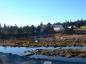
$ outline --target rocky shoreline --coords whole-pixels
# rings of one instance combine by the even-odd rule
[[[0,64],[45,64],[45,61],[49,61],[54,63],[52,64],[64,63],[65,62],[67,64],[69,63],[74,64],[78,63],[77,64],[79,63],[80,64],[84,63],[82,64],[86,64],[86,58],[82,58],[76,57],[70,58],[58,56],[53,56],[39,55],[34,55],[27,57],[29,56],[21,56],[8,53],[1,53],[0,51]]]
[[[70,58],[73,57],[77,57],[86,58],[86,50],[78,49],[52,49],[54,50],[50,49],[51,50],[38,49],[39,50],[32,51],[31,54],[27,54],[26,56],[36,55],[40,55],[53,56],[58,56]]]

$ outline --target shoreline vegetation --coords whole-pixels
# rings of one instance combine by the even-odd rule
[[[51,37],[53,40],[52,41],[46,40],[45,40],[42,42],[34,42],[28,39],[0,39],[0,46],[7,46],[20,47],[39,47],[43,46],[47,47],[52,46],[50,47],[64,46],[86,46],[86,35],[66,35],[60,34],[56,34]],[[46,37],[45,39],[47,39]]]

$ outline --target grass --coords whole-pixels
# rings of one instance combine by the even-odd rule
[[[86,26],[81,26],[80,29],[86,29]]]
[[[29,40],[15,40],[11,39],[5,40],[6,39],[2,40],[0,38],[0,45],[11,46],[21,46],[25,47],[34,46],[32,47],[41,46],[86,46],[86,36],[80,35],[65,35],[67,36],[64,35],[62,36],[54,36],[56,37],[52,36],[52,37],[56,39],[54,41],[50,41],[38,42],[33,42]]]

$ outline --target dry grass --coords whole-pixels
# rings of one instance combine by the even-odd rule
[[[86,36],[80,35],[67,35],[61,34],[57,35],[57,34],[53,36],[52,37],[56,40],[52,41],[38,42],[32,42],[31,40],[27,39],[15,39],[1,40],[0,38],[0,45],[14,46],[86,46]]]

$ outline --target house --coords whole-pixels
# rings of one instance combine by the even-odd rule
[[[43,32],[47,25],[41,25],[41,32]]]
[[[74,28],[72,29],[79,29],[74,25],[70,26],[67,26],[68,29]]]
[[[54,25],[53,28],[55,32],[63,32],[65,30],[63,26],[61,25]]]

